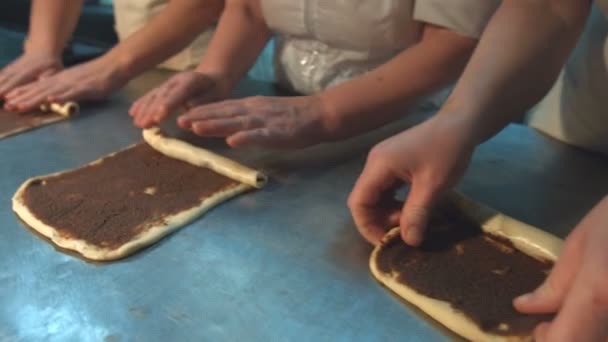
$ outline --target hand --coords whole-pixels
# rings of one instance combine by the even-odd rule
[[[524,313],[558,313],[551,323],[541,323],[535,330],[535,341],[549,341],[553,342],[568,341],[593,341],[608,342],[608,196],[582,220],[567,238],[561,255],[547,279],[538,289],[531,293],[517,298],[514,302],[515,308]]]
[[[191,130],[200,136],[215,137],[227,137],[226,142],[233,147],[252,145],[279,148],[299,148],[313,145],[325,141],[327,133],[326,115],[321,99],[317,96],[283,97],[265,97],[260,96],[242,99],[225,101],[193,108],[177,119],[180,127]]]
[[[223,99],[228,96],[228,91],[219,80],[210,76],[194,71],[186,71],[177,74],[136,101],[129,110],[129,114],[134,118],[134,125],[143,128],[148,128],[161,122],[173,112],[183,108],[187,109],[199,105]]]
[[[125,84],[127,80],[113,61],[99,58],[90,62],[67,69],[52,76],[41,79],[36,82],[17,88],[7,94],[6,109],[24,112],[32,110],[47,102],[56,102],[61,103],[69,101],[90,100],[96,100],[105,98],[114,90]]]
[[[59,71],[63,68],[61,57],[52,54],[40,53],[32,53],[24,54],[0,71],[0,98],[4,98],[8,93],[17,87],[33,82],[41,78],[47,77]]]
[[[433,205],[445,191],[454,185],[463,175],[468,165],[475,145],[467,129],[451,116],[436,116],[419,125],[386,140],[377,145],[370,151],[365,167],[349,197],[348,204],[359,232],[372,244],[378,245],[387,229],[400,225],[403,240],[410,245],[418,245],[422,242],[427,222]],[[404,204],[395,199],[395,191],[404,183],[410,183],[410,191]]]

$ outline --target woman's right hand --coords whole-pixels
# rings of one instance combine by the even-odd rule
[[[375,245],[379,244],[387,230],[396,226],[400,227],[403,240],[408,244],[416,246],[422,242],[432,208],[442,195],[457,183],[464,174],[476,145],[476,141],[471,129],[459,119],[455,113],[446,113],[443,115],[439,114],[416,126],[386,140],[377,145],[370,151],[366,164],[349,197],[348,204],[357,228],[363,237]],[[405,184],[410,184],[410,190],[405,202],[395,200],[395,191]]]
[[[129,110],[129,113],[133,118],[134,125],[141,128],[148,128],[158,124],[168,117],[172,113],[180,109],[188,109],[203,104],[224,99],[228,96],[228,90],[221,83],[218,79],[195,71],[185,71],[177,74],[136,101]]]
[[[25,53],[0,71],[0,98],[3,99],[9,92],[18,87],[36,81],[40,78],[47,77],[63,69],[63,65],[60,56],[46,53],[32,53]]]

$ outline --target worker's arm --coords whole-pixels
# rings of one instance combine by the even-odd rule
[[[425,25],[421,40],[382,65],[363,75],[314,95],[298,97],[261,97],[231,101],[194,108],[179,119],[180,125],[202,136],[225,136],[230,146],[257,145],[286,148],[308,146],[323,142],[343,139],[381,126],[401,115],[406,108],[422,97],[447,85],[458,77],[475,46],[477,40],[462,36],[448,29],[432,25]]]
[[[554,82],[583,29],[590,10],[591,0],[505,0],[485,31],[479,45],[450,97],[440,112],[440,116],[457,116],[465,121],[477,144],[495,134],[510,122],[519,117],[540,100],[548,91]]]
[[[42,77],[48,76],[62,69],[62,53],[68,42],[77,24],[83,2],[83,0],[33,0],[31,6],[29,31],[24,46],[24,52],[20,57],[0,71],[0,98],[4,98],[7,93],[19,86],[25,85]]]
[[[178,52],[186,46],[203,30],[212,26],[219,16],[223,7],[223,1],[215,0],[171,0],[165,8],[144,27],[120,43],[101,57],[81,65],[73,67],[44,80],[15,89],[7,95],[9,108],[24,111],[34,108],[47,101],[63,102],[102,98],[143,72],[153,67]]]
[[[218,27],[202,61],[195,71],[183,72],[174,76],[166,82],[139,99],[130,109],[130,115],[134,117],[135,125],[145,128],[159,123],[176,110],[223,99],[228,96],[234,86],[246,73],[253,64],[271,36],[271,32],[264,21],[259,0],[227,0]]]
[[[388,225],[399,224],[405,241],[416,246],[422,241],[429,214],[433,205],[443,192],[455,185],[465,171],[475,146],[493,135],[539,100],[550,88],[582,30],[589,12],[590,4],[589,0],[504,0],[483,34],[478,46],[448,101],[436,116],[413,128],[387,140],[376,146],[370,153],[367,164],[350,197],[349,204],[354,218],[361,233],[372,243],[378,243]],[[411,190],[404,205],[398,205],[392,201],[393,190],[404,182],[411,184]],[[385,204],[387,200],[392,203],[389,213]]]

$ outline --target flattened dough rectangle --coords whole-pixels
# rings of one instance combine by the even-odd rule
[[[521,322],[532,317],[519,317],[509,314],[513,321],[509,324],[498,321],[489,321],[490,325],[482,328],[481,323],[461,310],[472,305],[464,301],[473,301],[480,302],[478,298],[468,297],[492,294],[492,299],[485,302],[493,304],[478,307],[483,314],[483,322],[487,323],[486,318],[495,314],[497,305],[509,305],[509,307],[501,307],[502,312],[511,310],[509,299],[504,301],[499,298],[518,290],[504,284],[514,283],[513,277],[526,280],[529,286],[534,282],[541,283],[544,276],[537,273],[546,271],[542,266],[529,268],[537,274],[530,273],[526,270],[504,267],[517,258],[516,264],[531,263],[524,258],[552,262],[556,260],[562,246],[561,240],[545,232],[480,205],[454,192],[444,204],[450,207],[453,212],[457,212],[479,231],[479,234],[459,232],[457,238],[453,241],[446,237],[446,231],[439,231],[434,239],[445,240],[428,244],[418,252],[410,247],[401,247],[398,252],[395,248],[396,244],[406,246],[400,239],[399,228],[392,229],[384,238],[380,246],[375,248],[370,258],[370,268],[374,277],[389,289],[459,335],[473,341],[532,341],[529,322]],[[491,250],[490,245],[506,255],[500,257],[480,252]],[[391,263],[398,266],[387,267],[387,253],[392,253]],[[487,265],[491,265],[487,274],[481,275],[477,273]],[[456,303],[450,301],[448,293],[456,293]],[[439,258],[443,266],[428,261],[433,258]],[[451,289],[459,286],[466,291],[457,292]],[[517,326],[521,327],[523,323],[524,330],[510,330]],[[474,257],[465,259],[466,253],[473,253]],[[451,261],[455,259],[470,260],[465,262]],[[464,279],[469,279],[466,284],[458,284]],[[420,276],[427,271],[429,276]],[[411,274],[404,274],[405,270],[409,270]],[[482,238],[481,243],[473,240]],[[468,262],[472,260],[481,260],[478,262]],[[475,279],[482,280],[476,284]],[[423,280],[415,280],[416,276]],[[537,285],[533,284],[531,290]]]
[[[95,260],[111,260],[125,257],[158,240],[198,217],[211,208],[232,197],[251,189],[256,185],[246,184],[208,168],[204,168],[163,154],[151,147],[148,143],[143,142],[76,169],[30,179],[23,184],[13,198],[13,209],[27,224],[60,247],[78,252],[85,258]],[[256,171],[241,166],[238,172],[255,174],[252,179],[266,179]],[[174,140],[166,137],[161,137],[170,150]],[[192,157],[196,159],[198,148],[192,147]],[[207,151],[205,158],[214,159],[215,155]],[[159,137],[155,132],[147,138]]]

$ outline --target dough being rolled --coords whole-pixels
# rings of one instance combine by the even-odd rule
[[[207,150],[193,146],[183,141],[169,138],[162,133],[158,127],[143,130],[143,137],[148,144],[160,152],[170,157],[181,160],[200,167],[208,168],[226,176],[257,188],[263,187],[267,181],[267,177],[260,171],[254,170],[232,160],[219,155]]]
[[[25,223],[61,248],[72,250],[91,260],[112,260],[125,257],[175,231],[217,205],[241,193],[263,185],[261,181],[250,184],[239,181],[243,179],[253,180],[266,179],[264,175],[210,152],[158,134],[153,140],[155,145],[164,147],[160,152],[147,143],[140,143],[76,169],[30,179],[21,186],[13,197],[13,209]],[[186,162],[167,155],[163,152],[174,150],[173,146],[179,146],[177,150],[189,156]],[[214,170],[200,165],[215,165]]]
[[[32,111],[27,113],[19,113],[0,110],[0,139],[4,138],[37,128],[42,127],[57,122],[66,120],[70,117],[77,114],[79,110],[78,104],[72,102],[68,102],[64,104],[53,103],[42,105],[39,110]]]
[[[433,214],[429,227],[429,235],[421,247],[415,248],[407,246],[401,241],[399,228],[392,229],[384,238],[380,246],[375,248],[370,257],[370,269],[376,279],[393,292],[420,309],[434,319],[460,336],[473,341],[532,341],[531,333],[538,322],[552,318],[548,315],[528,316],[517,313],[510,303],[514,297],[534,289],[543,281],[562,249],[562,241],[550,234],[475,203],[461,195],[454,193]]]
[[[64,117],[69,117],[74,116],[78,114],[80,109],[79,105],[75,102],[67,102],[62,104],[58,103],[54,103],[44,104],[40,106],[40,110],[44,112],[52,112],[63,116]]]

